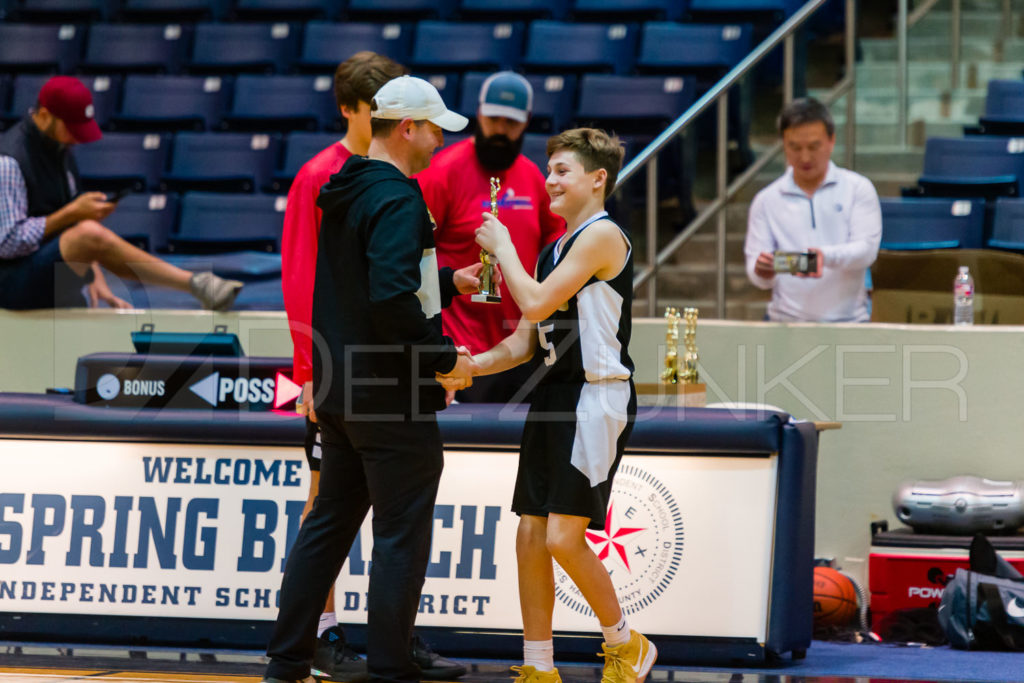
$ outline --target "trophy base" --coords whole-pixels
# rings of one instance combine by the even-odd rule
[[[478,293],[471,295],[471,301],[479,303],[500,303],[502,299],[499,295]]]
[[[705,407],[707,398],[706,385],[702,383],[692,384],[668,384],[660,383],[636,383],[638,405],[645,406]]]

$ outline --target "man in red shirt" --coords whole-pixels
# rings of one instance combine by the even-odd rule
[[[319,235],[322,213],[316,202],[321,189],[352,155],[366,156],[372,139],[369,102],[383,84],[405,73],[405,69],[387,57],[363,50],[340,64],[334,76],[334,91],[339,110],[348,123],[345,136],[313,157],[298,172],[289,191],[282,238],[282,283],[284,302],[293,341],[293,380],[304,388],[297,407],[298,412],[307,416],[306,455],[311,471],[311,484],[303,516],[309,512],[319,490],[320,434],[313,405],[312,376],[312,307]],[[359,680],[367,674],[366,662],[345,645],[344,631],[337,625],[333,586],[320,619],[314,667],[333,680]],[[435,653],[416,636],[412,644],[414,660],[420,665],[424,679],[447,679],[464,675],[466,668]],[[478,265],[440,277],[443,299],[448,300],[457,292],[472,292],[479,283],[474,274],[480,270]]]
[[[417,175],[426,202],[438,226],[434,234],[439,265],[456,267],[479,259],[480,249],[475,240],[475,230],[481,225],[481,213],[491,208],[490,177],[501,180],[497,206],[499,218],[508,228],[521,262],[532,274],[540,250],[564,231],[564,220],[550,212],[544,176],[535,164],[519,152],[532,110],[533,93],[529,82],[518,73],[505,71],[492,74],[481,87],[475,136],[439,151],[427,169]],[[504,291],[500,304],[477,303],[466,297],[455,299],[443,315],[443,333],[475,354],[490,349],[513,331],[522,315],[510,293]],[[505,373],[475,379],[472,386],[457,393],[458,400],[465,402],[495,402],[524,401],[533,366],[526,364]]]

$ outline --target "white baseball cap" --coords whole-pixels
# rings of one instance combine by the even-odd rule
[[[467,126],[469,120],[460,114],[448,110],[436,88],[425,80],[410,76],[401,76],[385,83],[372,98],[375,107],[371,107],[371,118],[398,120],[410,118],[415,121],[428,120],[447,131],[458,132]]]

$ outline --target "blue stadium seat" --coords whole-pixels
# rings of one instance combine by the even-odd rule
[[[79,76],[80,80],[93,92],[94,116],[100,127],[105,127],[115,109],[121,86],[121,76]],[[36,103],[40,89],[51,75],[20,75],[14,80],[10,107],[6,108],[1,118],[9,124],[21,119]]]
[[[513,19],[517,20],[539,18],[561,20],[567,18],[570,0],[504,0],[500,3],[496,3],[492,0],[462,0],[460,7],[460,16],[467,18],[505,21]]]
[[[295,132],[288,135],[285,145],[285,153],[281,169],[275,173],[270,186],[271,192],[278,193],[286,192],[294,178],[305,163],[329,146],[339,141],[342,135],[338,133],[306,132]]]
[[[744,15],[759,14],[764,14],[773,16],[775,20],[780,20],[794,11],[804,3],[800,0],[689,0],[689,12],[701,20],[709,16],[716,17],[726,14]]]
[[[332,19],[336,18],[343,5],[342,0],[237,0],[233,11],[235,18],[247,20],[263,20],[267,19],[278,20],[293,20]]]
[[[514,22],[494,23],[421,21],[417,26],[411,62],[417,69],[454,69],[459,70],[482,69],[510,69],[517,66],[522,53],[523,37],[523,25]]]
[[[0,23],[0,70],[13,73],[34,72],[51,72],[70,73],[75,69],[80,59],[86,32],[80,27],[70,24],[28,24]]]
[[[166,169],[171,147],[171,135],[164,133],[106,133],[101,140],[90,144],[76,146],[74,153],[84,185],[89,190],[110,191],[130,187],[136,192],[144,192],[148,189],[156,188],[162,175]]]
[[[644,146],[695,101],[695,83],[693,77],[671,76],[621,76],[605,74],[586,74],[581,80],[579,105],[575,117],[575,124],[602,128],[621,136],[628,136],[634,145]],[[659,156],[659,193],[663,196],[678,196],[682,204],[684,217],[693,214],[692,195],[693,181],[697,174],[697,133],[691,132],[670,142],[666,152]],[[638,178],[630,189],[635,200],[644,195],[637,189],[646,186],[646,178]]]
[[[567,70],[610,72],[618,74],[630,74],[635,62],[638,30],[634,24],[579,24],[542,20],[537,20],[530,24],[525,53],[522,63],[530,70],[562,73]]]
[[[218,133],[198,133],[186,132],[177,134],[173,144],[170,172],[163,175],[160,182],[160,190],[166,191],[204,190],[218,192],[255,192],[269,185],[275,168],[282,137],[275,134]]]
[[[454,73],[433,73],[429,74],[419,73],[414,73],[413,75],[429,82],[437,89],[445,104],[450,109],[456,109],[458,102],[457,97],[461,79],[461,74],[452,72]]]
[[[547,175],[546,167],[548,159],[546,149],[547,142],[550,136],[545,134],[531,133],[525,133],[521,153],[536,164],[543,175]]]
[[[143,193],[129,195],[120,200],[114,212],[104,219],[103,224],[128,241],[141,249],[154,253],[165,250],[168,238],[176,224],[180,200],[176,194],[153,194]]]
[[[190,253],[210,253],[249,250],[273,252],[279,251],[286,201],[285,197],[270,195],[242,195],[200,192],[191,192],[183,195],[181,217],[178,230],[168,239],[171,251]]]
[[[123,131],[195,131],[212,130],[227,111],[232,87],[231,77],[211,76],[164,76],[130,75],[125,79],[122,105],[119,113],[111,118],[111,129]]]
[[[1021,196],[1024,188],[1024,141],[1017,138],[1006,138],[982,136],[970,136],[963,138],[929,138],[926,143],[922,176],[918,179],[918,187],[910,191],[910,195],[957,197],[974,197]]]
[[[532,115],[528,131],[550,133],[560,131],[566,128],[575,110],[577,79],[574,75],[552,75],[530,74],[526,76],[532,87],[534,96]],[[462,84],[462,92],[457,110],[471,118],[475,116],[478,106],[480,90],[489,73],[472,72],[465,75]]]
[[[224,18],[232,0],[124,0],[122,15],[131,20],[148,21],[181,21],[193,22],[201,20],[211,20],[216,21]]]
[[[185,59],[189,47],[190,28],[179,24],[109,24],[95,23],[90,27],[85,56],[81,66],[90,71],[123,71],[177,73]]]
[[[1017,136],[1024,135],[1024,80],[1000,80],[996,79],[988,82],[984,115],[979,120],[981,134]]]
[[[981,248],[983,244],[985,209],[983,200],[928,198],[882,198],[881,202],[882,226],[881,248],[892,250],[926,250],[930,249]]]
[[[324,129],[340,130],[340,116],[333,92],[333,80],[331,76],[272,76],[241,74],[235,80],[233,104],[230,113],[224,116],[220,127],[225,130],[248,131],[284,131],[301,130],[314,131]]]
[[[372,18],[378,20],[392,20],[399,15],[405,21],[416,19],[436,19],[445,20],[452,16],[458,4],[458,0],[348,0],[347,14],[351,17],[362,18]]]
[[[227,23],[223,24],[204,23],[196,25],[192,57],[189,63],[189,70],[195,72],[253,71],[267,73],[283,73],[297,56],[300,32],[296,26],[288,23]]]
[[[7,74],[0,74],[0,119],[10,111],[10,100],[13,87],[13,79],[11,75]]]
[[[721,25],[713,24],[681,24],[669,22],[648,22],[643,24],[637,68],[653,70],[670,70],[676,73],[698,73],[704,69],[713,70],[715,76],[719,77],[740,62],[752,49],[752,27],[748,24]],[[687,49],[679,49],[679,45],[686,45]]]
[[[169,253],[162,256],[165,261],[183,269],[195,272],[211,270],[223,277],[242,280],[246,284],[235,301],[232,310],[283,310],[283,296],[280,276],[281,254],[256,251],[200,254]],[[189,293],[169,288],[146,285],[133,281],[124,281],[125,296],[130,299],[136,308],[158,308],[196,310],[201,306]]]
[[[987,244],[989,248],[1019,251],[1024,251],[1024,200],[1020,199],[999,198],[996,202],[995,207],[992,235]]]
[[[686,10],[686,0],[574,0],[571,11],[573,16],[576,20],[622,20],[635,21],[641,18],[647,18],[674,21],[679,20],[684,14]]]
[[[57,21],[65,22],[70,21],[86,22],[100,20],[112,20],[120,4],[118,0],[24,0],[17,10],[17,15],[20,20],[36,22]]]
[[[680,115],[695,101],[695,83],[693,78],[677,76],[620,76],[605,74],[587,74],[581,79],[580,100],[575,119],[583,125],[611,126],[618,132],[649,134],[658,131],[651,124],[662,128]]]
[[[296,64],[301,69],[329,72],[333,73],[338,64],[346,60],[357,52],[367,50],[385,55],[401,64],[406,64],[411,50],[413,34],[412,24],[390,23],[368,23],[346,22],[339,23],[311,21],[306,26],[301,54]]]
[[[680,24],[668,22],[647,22],[642,29],[637,69],[639,73],[655,73],[679,75],[691,75],[695,77],[698,96],[706,92],[752,51],[753,29],[749,24]],[[729,91],[728,114],[729,138],[734,167],[745,167],[752,158],[749,141],[749,132],[752,118],[753,78],[744,78]],[[713,116],[704,116],[698,123],[698,139],[712,145],[716,135]],[[689,46],[684,50],[679,50],[680,45]]]

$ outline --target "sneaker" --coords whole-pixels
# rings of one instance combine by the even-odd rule
[[[513,683],[561,683],[561,679],[556,667],[551,672],[537,671],[533,665],[524,665],[522,666],[512,666],[511,670],[519,675],[514,679]]]
[[[657,656],[656,647],[646,637],[632,629],[629,642],[615,647],[610,647],[602,642],[603,653],[598,653],[605,661],[601,683],[643,683],[652,668]]]
[[[207,309],[219,311],[226,311],[231,308],[239,292],[245,284],[241,281],[224,279],[208,271],[194,273],[190,279],[190,292]]]
[[[356,654],[352,649],[347,646],[342,628],[338,626],[334,626],[325,630],[317,640],[312,666],[317,675],[332,681],[343,681],[347,683],[361,683],[369,679],[366,660]]]
[[[261,683],[318,683],[316,679],[312,676],[310,676],[304,679],[283,679],[272,677],[266,677],[262,679]]]
[[[466,667],[452,660],[446,658],[434,652],[418,635],[414,635],[412,641],[412,655],[414,662],[421,668],[421,677],[426,680],[446,680],[462,676],[467,673]]]

